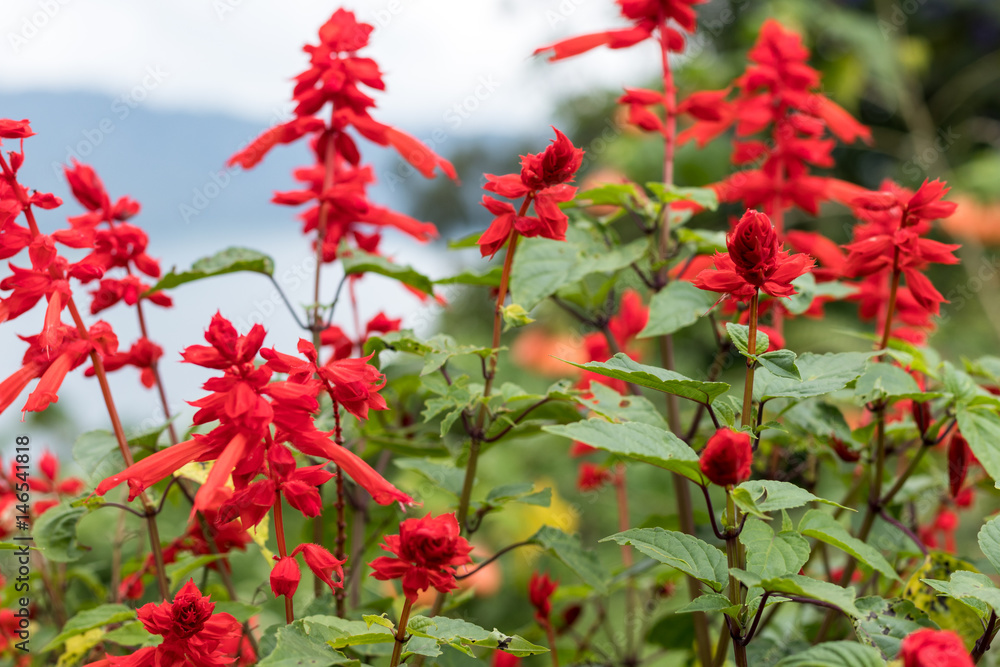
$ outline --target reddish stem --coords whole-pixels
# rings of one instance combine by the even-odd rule
[[[134,461],[111,392],[102,360],[93,345],[89,355],[95,371],[112,425],[116,440],[126,466],[131,466]],[[155,516],[156,508],[144,491],[138,495],[145,510],[148,533],[157,573],[158,586],[162,599],[166,600],[169,596],[169,586],[166,578],[163,555]],[[0,153],[0,168],[21,205],[33,239],[40,235],[37,223],[24,189],[17,181],[5,158]],[[67,298],[66,305],[76,326],[81,340],[92,341],[71,293]],[[63,278],[60,271],[54,267],[49,267],[54,278]]]
[[[278,548],[279,556],[283,558],[287,557],[287,553],[282,511],[282,498],[281,491],[277,490],[273,506],[276,536]],[[291,596],[285,595],[285,604],[286,624],[291,624],[294,620],[293,602]]]

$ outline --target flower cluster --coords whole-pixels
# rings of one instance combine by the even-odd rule
[[[365,228],[394,227],[420,241],[426,241],[437,235],[436,227],[369,202],[365,190],[374,180],[373,168],[362,164],[357,143],[348,129],[381,146],[392,146],[411,167],[430,179],[438,168],[452,179],[458,178],[453,166],[410,135],[374,119],[369,113],[376,103],[363,89],[385,90],[382,74],[376,62],[356,53],[368,45],[373,26],[358,21],[352,12],[339,8],[319,30],[319,44],[303,47],[310,58],[309,67],[295,77],[294,99],[294,118],[269,129],[230,159],[229,164],[249,169],[257,165],[273,147],[307,138],[315,158],[313,166],[295,170],[294,177],[304,185],[303,189],[276,193],[274,203],[293,206],[312,204],[300,215],[306,234],[314,231],[325,262],[336,260],[341,243],[352,239],[360,245],[364,244]],[[328,104],[330,109],[328,120],[317,116]]]
[[[159,604],[149,603],[138,609],[138,618],[149,633],[163,636],[163,641],[157,645],[142,648],[130,655],[121,657],[108,655],[102,660],[90,663],[87,667],[151,667],[155,665],[198,665],[202,667],[221,667],[232,664],[242,647],[242,629],[240,623],[229,613],[214,613],[215,605],[208,596],[203,596],[193,580],[189,580],[177,593],[172,601]]]
[[[933,325],[931,317],[940,313],[940,304],[947,301],[923,273],[931,263],[954,264],[959,260],[952,254],[959,246],[926,238],[932,221],[950,216],[957,206],[942,199],[949,190],[942,181],[925,181],[915,193],[888,181],[884,182],[878,192],[867,192],[853,199],[850,205],[861,223],[855,226],[853,242],[844,247],[849,251],[844,269],[845,276],[861,279],[858,297],[860,313],[863,319],[877,318],[879,327],[912,342],[920,343]],[[894,322],[887,321],[890,300],[893,304],[892,313],[903,325],[893,330]],[[900,276],[905,278],[905,286],[899,283]]]
[[[400,522],[399,535],[385,535],[382,549],[395,555],[395,557],[380,556],[369,564],[373,569],[371,576],[383,581],[399,579],[405,596],[411,603],[416,600],[420,592],[432,587],[443,594],[456,588],[456,567],[470,563],[472,547],[460,534],[459,526],[454,514],[448,514],[432,517],[429,513],[426,517],[408,519]]]
[[[576,148],[564,134],[553,127],[557,137],[542,153],[521,156],[521,170],[519,174],[494,175],[486,174],[487,183],[483,188],[507,199],[524,199],[518,211],[508,202],[503,202],[491,196],[484,196],[482,204],[496,218],[478,240],[482,256],[493,256],[515,235],[530,237],[538,236],[555,240],[564,240],[568,222],[567,215],[559,208],[558,203],[572,200],[577,188],[568,185],[573,179],[582,162],[583,150]],[[535,216],[526,216],[528,206],[533,203]]]
[[[813,259],[803,254],[792,254],[784,249],[768,215],[748,209],[740,220],[727,236],[727,253],[717,253],[714,259],[715,268],[705,270],[695,278],[694,284],[702,289],[728,294],[739,301],[749,301],[761,291],[775,297],[786,297],[796,294],[791,282],[808,271],[813,265]]]
[[[310,517],[320,512],[315,487],[331,478],[319,465],[299,469],[292,454],[282,443],[288,443],[307,455],[333,461],[372,495],[379,504],[412,503],[412,499],[391,485],[360,458],[334,442],[314,426],[313,415],[319,408],[317,397],[325,384],[306,376],[316,371],[324,374],[326,385],[334,387],[335,400],[344,400],[344,407],[360,418],[366,418],[368,408],[383,409],[386,403],[376,393],[385,380],[363,360],[339,360],[317,368],[313,349],[309,362],[270,350],[264,355],[270,360],[260,368],[253,363],[263,343],[265,330],[256,324],[247,335],[239,335],[230,322],[217,313],[204,336],[210,345],[191,345],[182,353],[186,362],[225,372],[223,376],[209,379],[203,387],[213,393],[190,404],[200,409],[194,416],[194,424],[219,423],[212,431],[165,449],[102,481],[95,491],[102,495],[127,480],[130,488],[130,499],[189,462],[215,460],[211,471],[195,498],[195,510],[222,508],[220,519],[227,521],[239,514],[246,529],[257,524],[282,491],[292,505]],[[273,372],[289,372],[295,362],[297,370],[287,381],[271,381]],[[232,476],[235,492],[225,486]],[[300,344],[300,349],[310,350],[311,344]]]

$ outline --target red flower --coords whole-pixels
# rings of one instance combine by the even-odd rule
[[[613,474],[606,467],[590,463],[582,463],[579,467],[578,472],[577,489],[582,492],[594,491],[598,490],[613,479]]]
[[[768,216],[756,211],[748,210],[727,236],[728,253],[717,253],[715,257],[715,269],[705,270],[695,278],[694,284],[702,289],[729,294],[741,301],[748,301],[761,290],[775,297],[787,297],[796,293],[790,282],[812,269],[813,259],[803,254],[793,254],[781,249],[781,244]]]
[[[230,665],[235,658],[220,650],[220,644],[242,634],[241,624],[229,613],[213,613],[215,605],[190,580],[176,594],[173,601],[159,604],[148,603],[138,610],[138,617],[148,632],[163,636],[163,642],[156,646],[143,648],[129,656],[105,656],[113,667],[152,667],[156,665],[198,665],[202,667],[212,667]]]
[[[292,597],[297,589],[301,577],[298,564],[294,557],[282,557],[274,556],[274,560],[277,561],[270,574],[270,584],[273,594],[277,597],[281,596]]]
[[[491,661],[491,667],[520,667],[521,662],[521,658],[500,649],[496,649],[493,653]]]
[[[557,205],[561,202],[570,201],[577,189],[569,185],[582,162],[583,150],[574,147],[564,134],[553,127],[557,138],[541,153],[522,156],[520,174],[495,175],[486,173],[487,184],[483,188],[509,199],[525,198],[518,212],[512,205],[485,195],[482,203],[496,218],[478,240],[482,256],[493,256],[504,246],[513,232],[529,237],[540,236],[555,240],[565,240],[568,218]],[[530,201],[534,203],[535,216],[524,216]]]
[[[297,546],[289,556],[293,557],[301,552],[307,565],[316,577],[328,585],[333,592],[338,588],[343,588],[343,580],[344,574],[342,566],[345,561],[337,559],[324,548],[318,545],[310,543],[304,543]],[[339,580],[333,581],[333,574],[337,575]]]
[[[408,519],[401,522],[399,535],[386,535],[382,548],[397,557],[380,556],[369,564],[374,570],[370,575],[380,580],[400,579],[404,594],[411,603],[417,599],[419,592],[433,587],[440,592],[445,593],[457,587],[455,576],[457,567],[471,562],[469,555],[473,547],[460,535],[459,525],[453,513],[434,517],[429,514],[425,517]]]
[[[699,466],[702,472],[712,483],[726,487],[738,484],[749,479],[753,455],[749,433],[737,432],[722,427],[708,441],[700,456]]]
[[[965,481],[972,458],[972,452],[966,440],[960,433],[956,432],[950,440],[948,447],[948,467],[949,489],[952,498],[956,498],[959,494]]]
[[[905,667],[970,667],[974,664],[960,636],[952,630],[937,630],[926,628],[912,633],[903,639],[899,656]]]
[[[634,22],[633,27],[584,35],[560,41],[554,44],[536,49],[534,56],[550,50],[554,53],[548,60],[553,61],[575,56],[601,46],[607,46],[612,49],[626,48],[652,37],[655,31],[659,31],[661,41],[672,51],[681,51],[684,47],[684,36],[670,24],[671,20],[675,21],[678,27],[687,32],[694,32],[696,25],[696,16],[692,7],[707,0],[615,0],[620,6],[621,16]]]
[[[542,625],[546,627],[549,625],[552,608],[551,597],[560,584],[556,581],[550,580],[548,574],[539,575],[536,571],[532,575],[529,581],[529,599],[532,605],[535,609],[535,618]]]

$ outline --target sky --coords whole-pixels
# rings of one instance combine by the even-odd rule
[[[115,97],[141,97],[150,108],[221,112],[265,122],[287,112],[291,77],[305,68],[307,56],[300,49],[306,42],[317,42],[317,29],[339,5],[311,0],[171,0],[167,2],[136,2],[129,0],[5,0],[0,27],[0,62],[4,63],[0,92],[85,90]],[[387,93],[378,95],[381,120],[416,127],[447,129],[450,134],[505,130],[539,133],[537,127],[550,124],[553,106],[561,93],[585,90],[597,83],[609,86],[638,83],[657,66],[655,51],[641,47],[612,53],[604,50],[552,65],[530,55],[535,48],[565,37],[624,25],[611,0],[359,0],[343,5],[377,28],[364,55],[377,59],[386,75]]]

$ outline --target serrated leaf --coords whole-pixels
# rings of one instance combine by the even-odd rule
[[[749,326],[733,323],[726,323],[726,329],[731,339],[739,351],[745,355],[751,354],[749,351]],[[766,352],[770,344],[769,338],[766,333],[758,329],[756,333],[755,342],[755,350],[754,355],[759,355]]]
[[[863,563],[890,578],[900,582],[900,578],[893,567],[878,550],[865,542],[852,536],[846,528],[831,516],[819,510],[809,510],[800,521],[798,528],[805,537],[812,537],[844,551]]]
[[[958,428],[967,441],[973,453],[989,476],[993,479],[995,488],[1000,488],[1000,417],[994,411],[975,408],[958,411],[957,416]]]
[[[738,607],[733,605],[729,598],[724,595],[717,593],[704,593],[688,603],[674,612],[675,614],[705,612],[724,612],[731,616],[736,614]]]
[[[309,616],[287,625],[279,626],[276,632],[274,650],[257,663],[258,667],[331,667],[335,665],[357,665],[358,661],[349,659],[343,654],[333,649],[327,642],[336,636],[336,632],[324,623],[331,617],[317,616]],[[361,627],[365,627],[364,622],[356,621]]]
[[[1000,572],[1000,517],[994,517],[983,525],[978,534],[978,543],[982,552],[987,558],[998,572]]]
[[[855,286],[835,281],[826,281],[817,283],[812,272],[808,272],[791,282],[792,286],[796,288],[796,293],[790,297],[782,300],[782,306],[794,315],[800,315],[810,308],[815,298],[826,297],[835,301],[843,299],[853,294],[858,290]]]
[[[638,334],[637,339],[672,334],[694,323],[708,312],[717,299],[716,294],[699,289],[687,281],[677,280],[670,283],[663,289],[652,297],[649,306],[649,319],[644,329]]]
[[[644,396],[620,394],[612,388],[602,383],[591,383],[589,390],[590,396],[574,396],[574,400],[588,410],[605,417],[610,421],[623,422],[638,422],[664,429],[668,429],[668,424],[656,406]]]
[[[915,606],[911,601],[900,598],[885,599],[875,596],[856,599],[856,605],[862,615],[852,620],[859,641],[877,649],[885,660],[892,660],[897,657],[902,639],[908,635],[923,628],[938,628],[924,612]]]
[[[949,577],[955,572],[973,570],[972,566],[950,554],[931,552],[922,565],[913,573],[904,590],[903,597],[927,614],[930,620],[941,628],[956,631],[963,639],[967,647],[971,647],[982,632],[981,615],[968,606],[948,597],[927,584],[925,580],[943,580]],[[975,602],[970,597],[969,602]]]
[[[84,633],[90,630],[114,623],[121,623],[136,618],[136,612],[123,604],[105,604],[78,613],[67,621],[58,635],[54,638],[43,648],[41,652],[47,652],[59,647],[70,638]]]
[[[274,270],[274,263],[272,257],[254,250],[238,247],[231,247],[213,255],[202,258],[194,262],[188,271],[177,273],[175,268],[165,275],[152,287],[142,294],[145,296],[161,290],[173,288],[182,284],[206,278],[235,272],[246,271],[258,273],[269,276],[273,276]]]
[[[33,528],[34,543],[49,561],[64,563],[75,561],[86,552],[78,546],[77,535],[77,527],[80,519],[89,512],[86,508],[73,506],[66,501],[62,502],[46,510],[44,514],[35,521]]]
[[[763,512],[770,512],[795,508],[803,506],[811,502],[817,502],[838,507],[844,507],[838,503],[818,497],[793,483],[775,480],[751,480],[740,484],[737,488],[745,489],[753,499],[758,509]]]
[[[581,369],[666,393],[672,394],[704,404],[710,403],[728,390],[730,386],[726,383],[697,381],[675,372],[638,363],[622,353],[618,353],[606,362],[590,362],[583,364],[566,362]]]
[[[766,591],[794,596],[805,597],[835,605],[850,616],[855,617],[861,614],[854,605],[855,593],[853,588],[844,588],[831,583],[796,574],[764,579],[752,573],[736,568],[730,568],[730,574],[749,588],[758,587]]]
[[[366,273],[376,273],[396,280],[412,287],[428,295],[433,295],[433,284],[429,278],[409,266],[392,263],[384,257],[366,252],[352,247],[349,252],[339,254],[339,258],[346,274],[351,275]]]
[[[588,189],[578,193],[572,202],[574,206],[582,207],[615,205],[631,207],[640,197],[640,191],[636,183],[607,183],[596,187]]]
[[[786,657],[777,663],[776,667],[885,667],[885,662],[880,656],[877,650],[871,647],[848,641],[834,641],[823,643]]]
[[[950,597],[967,602],[968,597],[981,602],[996,613],[1000,614],[1000,590],[993,583],[989,577],[980,573],[964,571],[957,571],[952,574],[949,581],[926,579],[921,580],[926,584]],[[985,609],[976,605],[981,614]],[[983,613],[984,619],[987,614]]]
[[[593,447],[619,455],[652,464],[677,473],[696,481],[701,480],[698,455],[693,449],[670,431],[637,422],[614,423],[598,418],[592,418],[565,425],[554,425],[542,427],[544,431],[582,442]]]
[[[759,400],[767,400],[782,397],[801,399],[824,395],[842,389],[864,372],[867,361],[875,352],[849,352],[845,353],[819,355],[805,352],[797,357],[796,364],[801,377],[801,381],[776,376],[766,369],[758,369],[754,386],[754,397]]]
[[[795,363],[796,359],[795,353],[789,350],[782,349],[758,355],[756,358],[761,366],[771,372],[774,376],[779,377],[801,380],[801,376]]]
[[[541,238],[521,239],[514,258],[510,283],[512,300],[530,310],[569,281],[578,262],[579,250],[570,243]]]
[[[725,588],[728,577],[726,555],[719,549],[695,537],[684,533],[657,528],[629,529],[600,541],[615,541],[618,545],[631,544],[642,553],[660,562],[668,565],[705,583],[718,593]]]
[[[544,526],[532,536],[529,541],[540,546],[561,561],[572,570],[586,583],[597,591],[602,593],[606,590],[607,580],[604,568],[594,553],[583,548],[578,538],[571,536],[556,528],[549,526]]]
[[[920,388],[911,375],[901,368],[889,363],[873,363],[857,380],[855,388],[855,396],[863,402],[870,402],[878,400],[892,400],[905,396],[922,393]]]
[[[747,561],[746,569],[764,579],[798,573],[809,558],[810,550],[809,542],[799,533],[792,531],[784,531],[777,534],[763,521],[751,518],[747,520],[739,537],[741,543],[746,547]]]

